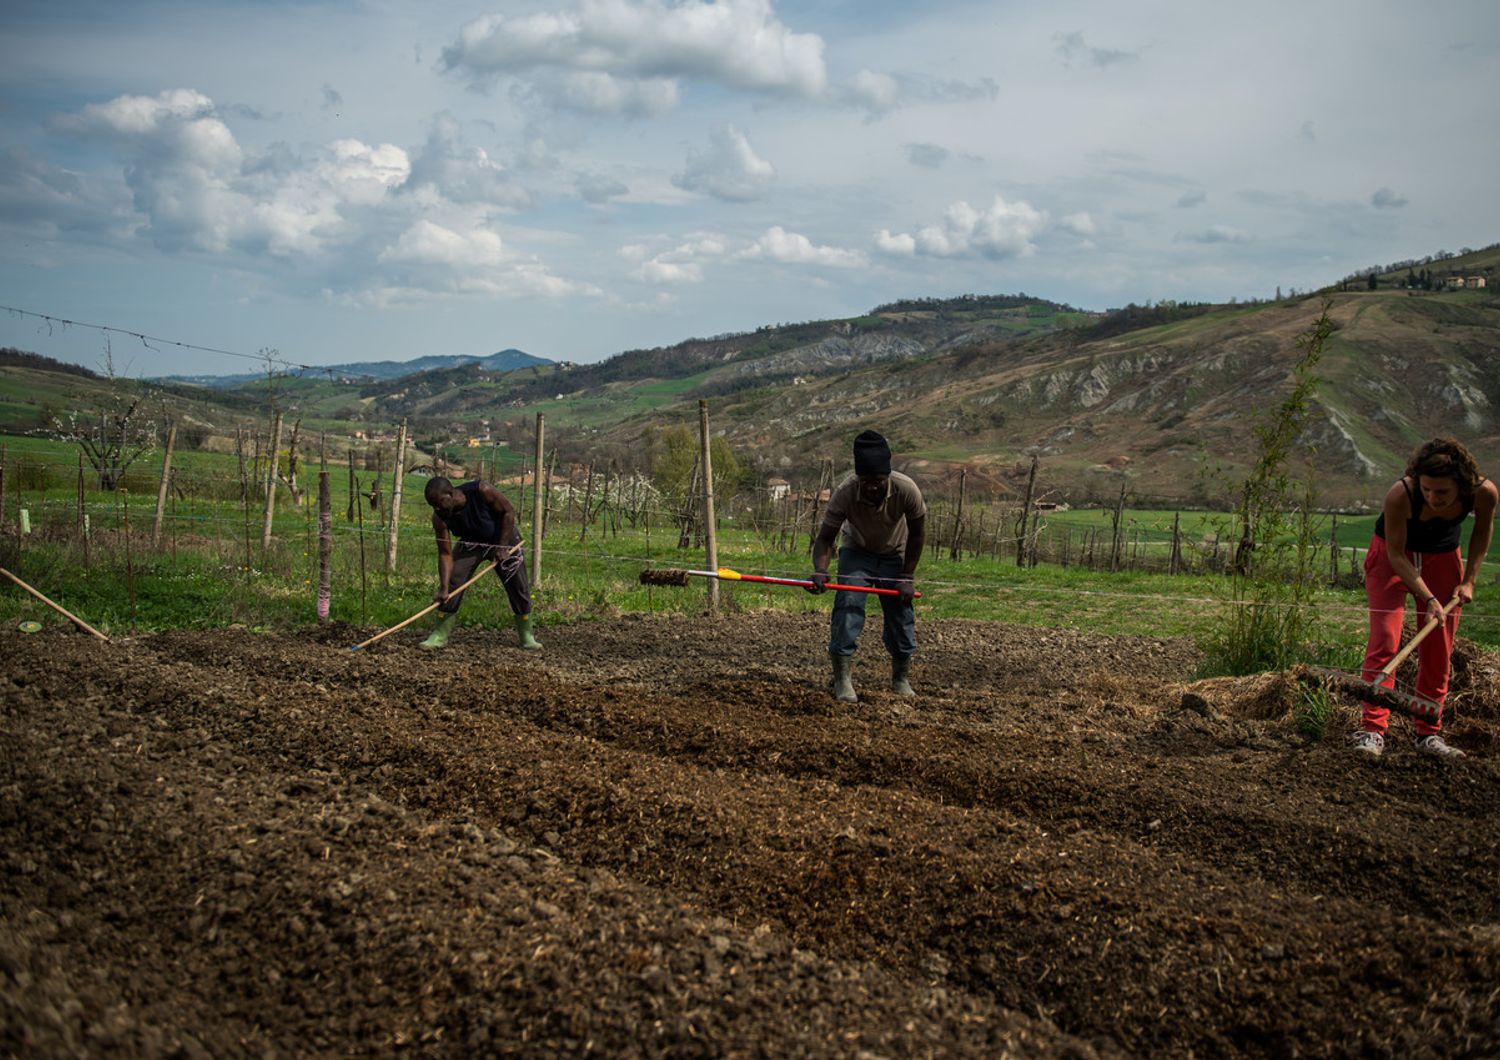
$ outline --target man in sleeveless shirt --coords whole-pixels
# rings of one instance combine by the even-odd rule
[[[909,681],[910,661],[915,650],[914,621],[914,574],[924,545],[926,509],[921,492],[912,478],[892,470],[892,453],[884,436],[866,429],[853,442],[854,475],[834,490],[812,549],[813,573],[808,592],[823,593],[829,580],[829,562],[838,534],[843,531],[843,544],[838,553],[838,581],[848,584],[896,589],[897,596],[879,595],[883,619],[883,643],[892,660],[890,688],[900,696],[915,695]],[[866,604],[870,594],[838,591],[834,601],[829,648],[832,671],[831,692],[840,702],[858,701],[852,681],[853,656],[864,625]]]
[[[433,509],[432,524],[437,542],[439,583],[434,599],[440,603],[439,617],[431,634],[420,646],[426,649],[444,648],[454,627],[464,593],[452,593],[452,589],[467,582],[482,560],[498,559],[497,574],[504,586],[514,618],[521,648],[531,651],[541,647],[532,630],[531,603],[515,509],[505,496],[490,484],[477,480],[455,486],[444,477],[434,477],[428,481],[424,496]]]
[[[1376,676],[1397,653],[1403,629],[1407,592],[1417,600],[1419,629],[1451,604],[1444,622],[1418,645],[1418,671],[1415,691],[1419,701],[1436,705],[1436,712],[1414,714],[1417,751],[1443,759],[1463,757],[1463,752],[1449,745],[1441,735],[1442,707],[1448,688],[1451,654],[1462,605],[1472,600],[1478,574],[1490,543],[1498,494],[1495,484],[1480,475],[1473,457],[1462,444],[1448,437],[1425,442],[1413,455],[1403,476],[1387,493],[1364,564],[1370,632],[1362,674],[1366,681]],[[1363,704],[1361,729],[1352,737],[1355,749],[1377,758],[1384,752],[1389,710],[1371,703]],[[1471,513],[1475,516],[1466,564],[1460,558],[1461,526]],[[1385,681],[1387,687],[1394,685],[1394,675]]]

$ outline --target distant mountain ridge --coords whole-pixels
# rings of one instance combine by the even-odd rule
[[[405,361],[367,361],[321,366],[297,373],[325,376],[341,381],[392,380],[420,373],[473,365],[490,372],[506,372],[522,368],[552,365],[557,363],[512,347],[486,356],[464,355],[428,355]],[[164,381],[180,382],[226,389],[265,378],[264,372],[224,375],[176,375],[160,377]]]

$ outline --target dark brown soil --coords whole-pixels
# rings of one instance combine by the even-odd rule
[[[1399,721],[1386,758],[1372,762],[1343,749],[1354,708],[1342,706],[1329,741],[1310,745],[1263,695],[1242,704],[1221,685],[1184,697],[1196,659],[1187,644],[961,622],[922,623],[912,701],[890,695],[875,628],[855,666],[862,702],[840,706],[826,694],[825,620],[760,613],[716,620],[635,616],[548,630],[544,653],[517,652],[513,636],[460,631],[442,654],[421,653],[413,630],[352,654],[364,630],[170,632],[107,645],[66,632],[0,636],[0,1055],[576,1054],[678,1056],[1495,1055],[1500,1046],[1500,780],[1493,757],[1500,710],[1463,675],[1497,673],[1494,660],[1470,651],[1457,671],[1455,742],[1476,754],[1450,766],[1417,757]]]

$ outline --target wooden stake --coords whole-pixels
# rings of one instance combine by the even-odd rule
[[[158,549],[171,473],[171,463],[175,445],[176,424],[169,426],[159,486],[157,501],[154,517],[151,545],[153,549]]]
[[[544,414],[539,412],[536,416],[534,464],[535,472],[533,486],[534,494],[532,516],[532,547],[530,568],[530,584],[533,592],[541,579],[541,544],[544,533],[545,503],[541,480],[541,469],[544,457],[544,437],[545,433]],[[550,489],[550,468],[548,474],[548,484]]]
[[[714,501],[708,403],[706,399],[699,400],[701,454],[704,488],[704,510],[707,569],[718,570],[715,506]],[[719,602],[718,579],[712,578],[708,580],[708,601],[710,614],[717,614]]]
[[[275,498],[275,489],[277,473],[277,456],[280,444],[283,421],[283,413],[278,411],[275,415],[265,482],[265,496],[261,543],[263,551],[269,548],[271,540]]]
[[[397,557],[399,530],[399,520],[405,473],[404,464],[407,439],[407,422],[403,419],[400,424],[393,467],[393,480],[391,494],[389,523],[385,559],[385,572],[387,579],[395,572]]]
[[[319,584],[317,599],[317,617],[320,624],[329,622],[331,594],[331,561],[332,545],[331,522],[331,493],[329,471],[319,471],[318,522],[318,540]]]

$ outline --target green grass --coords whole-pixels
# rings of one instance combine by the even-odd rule
[[[111,631],[249,625],[294,626],[313,622],[316,587],[316,462],[305,473],[308,502],[297,509],[279,489],[270,553],[260,550],[261,492],[255,486],[248,511],[238,503],[238,464],[232,455],[184,451],[173,458],[189,495],[168,506],[160,549],[148,549],[161,453],[145,459],[130,480],[129,519],[133,532],[128,576],[122,534],[126,514],[120,495],[87,489],[84,504],[94,533],[87,564],[77,538],[76,448],[40,439],[9,437],[0,562],[86,620]],[[1091,571],[1076,565],[1079,545],[1089,528],[1108,534],[1112,514],[1105,509],[1046,513],[1048,532],[1073,531],[1075,565],[1019,569],[1003,540],[1000,557],[949,559],[946,542],[933,544],[919,571],[918,620],[954,618],[1064,627],[1109,634],[1200,637],[1224,620],[1229,585],[1223,576]],[[659,513],[653,527],[606,535],[596,522],[582,544],[577,518],[555,513],[543,550],[544,576],[536,591],[538,620],[544,625],[631,610],[697,613],[705,604],[704,579],[685,588],[643,587],[637,580],[642,568],[700,568],[707,565],[701,550],[677,550],[677,530]],[[424,479],[411,475],[404,486],[397,568],[388,584],[382,570],[386,536],[377,514],[364,507],[365,576],[361,593],[358,526],[346,520],[348,469],[330,468],[334,537],[332,618],[362,626],[389,626],[427,605],[436,580],[429,510],[420,495]],[[719,564],[747,573],[804,578],[810,568],[804,531],[791,551],[781,551],[771,537],[740,528],[726,514],[719,549]],[[1366,623],[1362,589],[1355,587],[1320,591],[1314,635],[1329,662],[1346,668],[1356,665]],[[810,596],[797,589],[725,582],[719,587],[726,610],[771,608],[796,613],[828,613],[832,598]],[[1488,647],[1500,648],[1500,590],[1484,576],[1477,599],[1466,610],[1463,634]],[[465,622],[497,628],[510,624],[502,593],[484,586],[465,606]],[[1157,544],[1150,554],[1159,556],[1170,536],[1174,511],[1126,512],[1126,529]],[[34,617],[50,623],[63,620],[16,589],[0,589],[0,621]],[[1338,518],[1340,545],[1362,549],[1368,542],[1373,516]],[[1205,538],[1226,518],[1212,513],[1182,512],[1182,532],[1188,541]],[[30,459],[46,462],[48,488],[23,488]],[[25,506],[37,531],[16,549],[17,511]],[[530,538],[529,492],[520,502],[522,535]],[[361,485],[368,489],[374,473],[358,470]],[[248,575],[245,531],[249,525]]]

